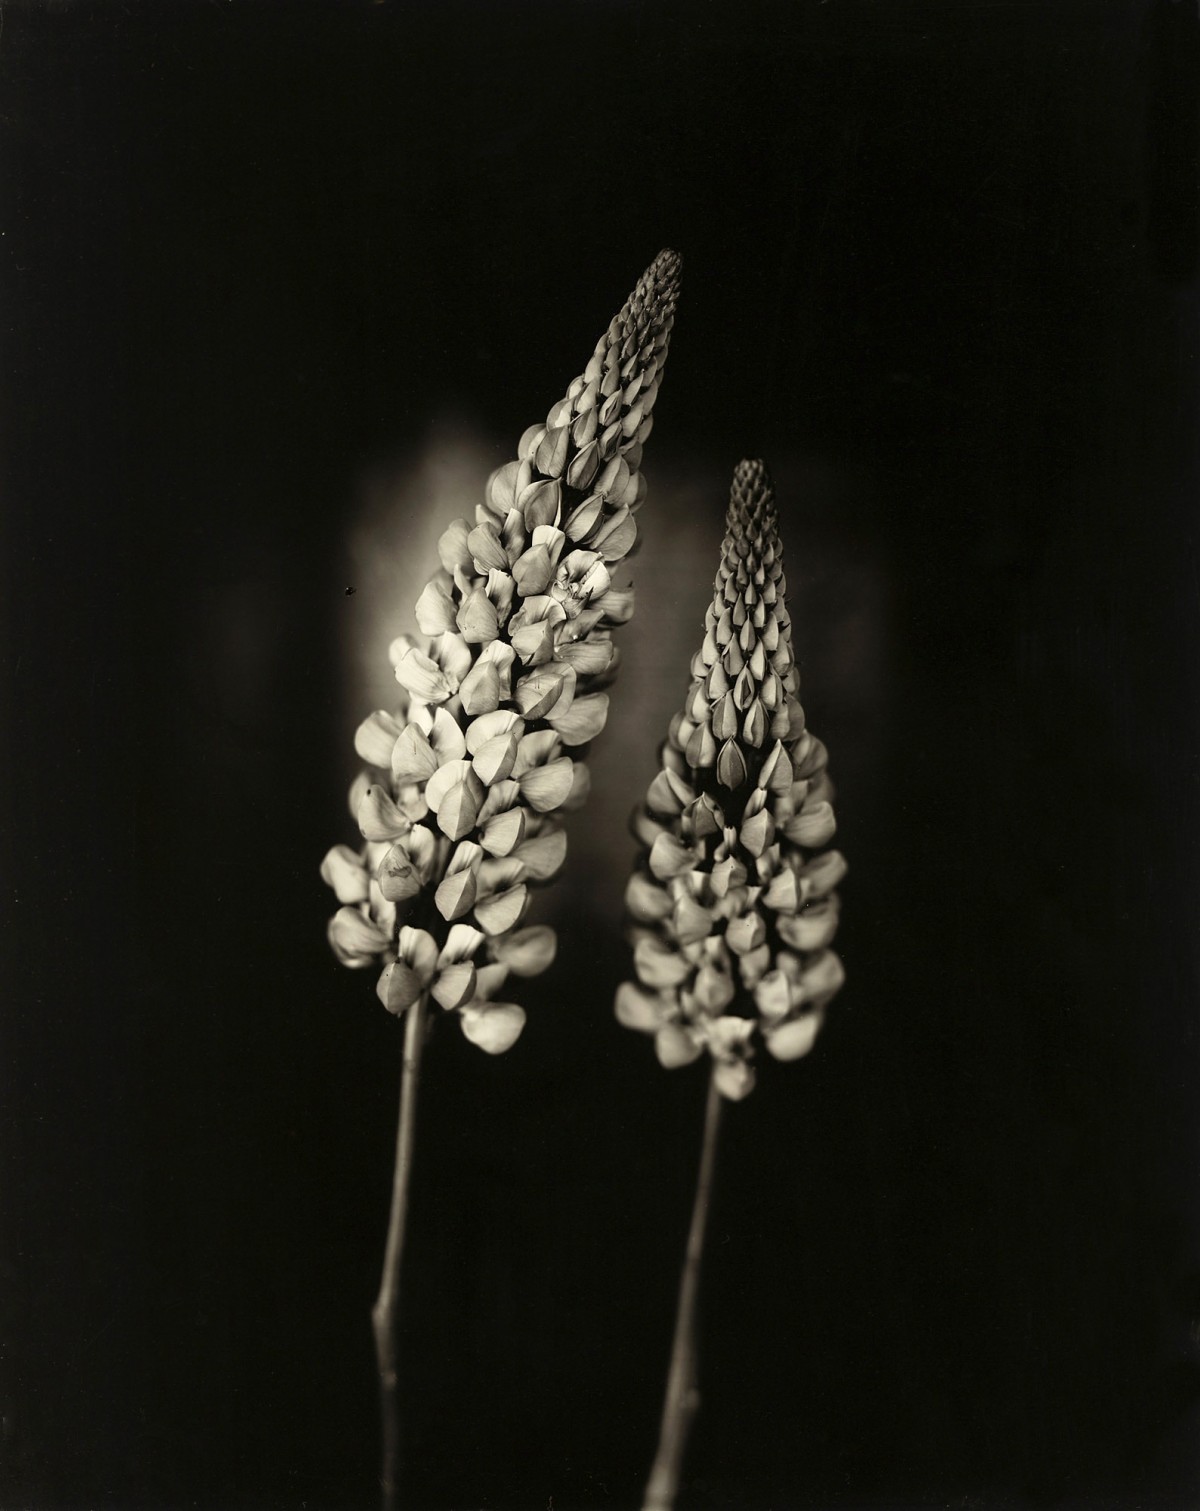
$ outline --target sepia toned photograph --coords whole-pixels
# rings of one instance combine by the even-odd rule
[[[1189,0],[6,0],[0,2],[0,877],[0,1511],[1196,1511],[1200,1493],[1200,14]]]

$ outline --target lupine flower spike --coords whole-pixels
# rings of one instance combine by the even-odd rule
[[[830,945],[838,923],[837,886],[847,870],[842,855],[827,847],[836,829],[824,745],[808,730],[800,703],[773,489],[762,462],[742,461],[734,474],[719,570],[684,708],[671,721],[658,772],[632,822],[643,849],[625,895],[637,979],[618,988],[615,1014],[624,1026],[652,1035],[659,1062],[672,1069],[708,1055],[711,1071],[699,1181],[687,1246],[659,1449],[646,1491],[644,1511],[670,1511],[676,1496],[688,1428],[696,1402],[695,1303],[722,1100],[741,1100],[755,1085],[755,1052],[760,1042],[776,1060],[793,1061],[809,1053],[844,974]]]
[[[611,632],[633,614],[633,591],[613,576],[634,547],[646,483],[639,469],[663,372],[678,293],[680,259],[666,250],[650,265],[562,399],[521,438],[518,457],[492,474],[473,520],[453,520],[439,541],[440,565],[415,604],[418,636],[401,635],[389,649],[401,693],[395,708],[373,712],[358,728],[354,745],[365,766],[351,789],[350,805],[364,844],[331,848],[321,870],[341,905],[329,924],[329,942],[342,964],[378,972],[376,993],[388,1012],[407,1017],[396,1169],[383,1280],[374,1313],[384,1424],[383,1504],[395,1507],[397,1458],[395,1316],[407,1201],[417,1078],[427,1007],[455,1017],[467,1039],[491,1055],[510,1049],[524,1028],[525,1011],[505,998],[509,977],[533,977],[550,966],[556,946],[551,928],[524,925],[532,888],[552,880],[565,860],[566,840],[559,815],[583,802],[588,791],[587,746],[604,727],[617,656]]]

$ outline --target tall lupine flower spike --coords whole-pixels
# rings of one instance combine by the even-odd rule
[[[733,479],[721,560],[685,707],[671,722],[658,771],[633,822],[644,849],[626,893],[637,980],[619,987],[615,1013],[624,1025],[653,1035],[659,1059],[667,1068],[687,1064],[708,1051],[720,1094],[736,1101],[754,1087],[753,1054],[759,1039],[777,1060],[796,1060],[810,1051],[844,971],[830,945],[839,920],[837,886],[847,869],[840,852],[826,848],[836,829],[824,744],[809,731],[800,704],[773,490],[762,462],[742,461]]]
[[[836,829],[824,745],[808,731],[800,704],[773,490],[762,462],[742,461],[735,470],[718,573],[684,708],[671,722],[656,775],[633,821],[642,849],[626,895],[636,979],[618,987],[615,1012],[622,1025],[653,1035],[659,1061],[670,1069],[709,1054],[711,1070],[699,1175],[685,1257],[658,1449],[646,1490],[643,1511],[670,1511],[675,1504],[690,1421],[698,1403],[695,1313],[721,1102],[742,1099],[754,1087],[754,1052],[759,1039],[777,1060],[795,1060],[809,1052],[844,974],[830,945],[838,923],[837,887],[847,868],[839,852],[826,848]]]
[[[646,480],[639,469],[666,358],[678,291],[680,258],[666,250],[648,268],[565,395],[521,440],[518,457],[492,474],[474,520],[453,520],[439,541],[440,565],[415,605],[419,636],[399,636],[389,651],[403,695],[398,707],[373,713],[359,726],[354,746],[366,765],[351,790],[351,808],[365,843],[358,851],[335,845],[321,871],[342,905],[328,927],[331,946],[344,965],[380,969],[379,997],[397,1015],[425,994],[457,1016],[466,1036],[489,1053],[505,1051],[522,1031],[522,1009],[494,999],[509,975],[535,976],[553,960],[554,937],[547,927],[521,928],[532,887],[552,879],[565,860],[566,838],[557,815],[585,800],[588,784],[586,746],[604,727],[617,655],[611,632],[633,614],[632,589],[613,582],[617,566],[634,548]],[[434,941],[431,924],[454,935]]]
[[[456,1016],[466,1038],[490,1054],[505,1052],[523,1031],[525,1011],[501,997],[509,978],[539,975],[553,960],[556,939],[548,926],[523,926],[532,888],[550,881],[565,862],[566,838],[558,815],[584,801],[588,791],[587,746],[605,725],[617,654],[611,632],[633,614],[633,590],[613,579],[619,563],[633,551],[645,485],[640,466],[665,363],[678,292],[680,258],[666,250],[650,265],[561,400],[520,441],[517,458],[493,473],[473,519],[454,519],[439,540],[440,564],[416,602],[417,636],[401,635],[389,649],[401,693],[396,708],[375,711],[359,726],[354,745],[365,765],[351,788],[350,805],[364,844],[331,848],[320,869],[341,905],[329,924],[329,942],[343,965],[378,970],[377,995],[387,1010],[406,1019],[400,1120],[384,1275],[373,1315],[384,1413],[384,1508],[395,1508],[399,1441],[395,1316],[405,1227],[418,1072],[428,1004]]]

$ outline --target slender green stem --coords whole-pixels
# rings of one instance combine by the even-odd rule
[[[418,1079],[423,1045],[426,1001],[423,995],[409,1007],[405,1028],[393,1189],[381,1284],[372,1315],[379,1376],[382,1425],[382,1463],[380,1479],[383,1511],[399,1511],[398,1480],[400,1449],[400,1408],[398,1384],[397,1318],[400,1281],[407,1225],[410,1178],[412,1168]]]
[[[709,1082],[698,1179],[680,1284],[674,1336],[657,1451],[645,1492],[642,1511],[673,1511],[691,1422],[699,1405],[697,1363],[696,1308],[704,1243],[707,1226],[722,1098],[713,1079]]]

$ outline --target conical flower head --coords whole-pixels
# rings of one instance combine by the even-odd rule
[[[847,869],[839,852],[827,848],[836,828],[824,746],[806,729],[794,657],[773,488],[762,462],[742,461],[733,479],[721,558],[684,708],[671,722],[658,773],[633,821],[643,849],[627,893],[636,978],[618,990],[615,1010],[622,1024],[654,1035],[659,1058],[667,1067],[687,1063],[709,1050],[722,1094],[739,1099],[753,1087],[753,1053],[759,1039],[778,1060],[799,1058],[811,1049],[828,1004],[844,979],[840,961],[829,947],[839,919],[836,886]]]
[[[632,589],[614,583],[613,572],[636,543],[635,513],[646,494],[640,465],[665,362],[679,286],[680,258],[665,250],[646,271],[563,398],[521,440],[518,457],[492,474],[473,520],[454,520],[438,542],[441,564],[415,605],[419,636],[401,636],[390,649],[401,696],[399,707],[370,714],[356,733],[355,747],[367,765],[351,792],[351,808],[366,844],[359,853],[335,845],[321,871],[342,904],[329,929],[333,951],[350,967],[383,966],[378,995],[391,1012],[403,1013],[422,993],[458,1015],[465,1036],[491,1053],[512,1045],[525,1022],[521,1008],[494,1000],[508,975],[535,976],[553,960],[554,934],[548,927],[522,927],[532,888],[551,880],[565,860],[566,838],[557,814],[584,801],[588,792],[587,745],[603,729],[617,656],[611,633],[633,613]]]

